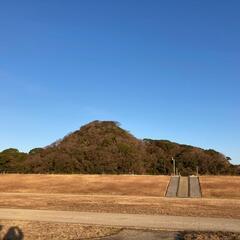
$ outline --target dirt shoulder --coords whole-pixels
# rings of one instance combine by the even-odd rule
[[[18,234],[22,234],[25,240],[47,240],[51,239],[56,240],[63,240],[98,239],[110,240],[117,239],[131,239],[132,235],[132,239],[136,239],[136,235],[140,239],[159,239],[159,236],[165,239],[169,239],[190,240],[194,239],[197,240],[220,240],[224,239],[231,240],[236,240],[240,239],[240,233],[207,232],[178,232],[152,231],[127,229],[117,228],[98,226],[89,226],[78,224],[54,223],[27,221],[0,220],[0,240],[4,239],[4,237],[8,236],[13,229]]]
[[[240,235],[239,233],[221,232],[183,232],[178,235],[179,236],[179,240],[240,240]]]
[[[31,221],[24,221],[0,220],[0,240],[5,239],[9,239],[5,236],[10,236],[14,230],[20,237],[21,235],[25,238],[18,238],[16,239],[33,240],[31,239],[40,240],[47,240],[51,239],[58,240],[73,240],[82,239],[97,238],[114,234],[118,233],[122,229],[117,228],[98,226],[84,226],[80,224],[55,223]]]

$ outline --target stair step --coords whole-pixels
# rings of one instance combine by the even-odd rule
[[[189,182],[190,190],[190,197],[197,198],[202,197],[200,185],[199,178],[196,176],[191,176],[189,177],[190,183]]]
[[[191,197],[192,198],[200,198],[202,197],[201,188],[200,184],[199,177],[195,176],[186,177],[178,176],[172,176],[170,179],[169,183],[165,196],[168,197],[172,197],[187,198]]]
[[[178,189],[177,196],[182,198],[186,198],[189,197],[189,178],[187,177],[180,177],[179,187]]]
[[[178,188],[179,182],[179,176],[172,176],[170,180],[170,182],[168,186],[167,192],[166,193],[166,197],[176,197],[177,195]]]

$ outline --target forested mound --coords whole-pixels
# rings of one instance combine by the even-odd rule
[[[31,150],[28,154],[22,153],[15,149],[9,149],[0,153],[0,172],[7,172],[42,173],[81,173],[100,174],[104,173],[113,174],[127,174],[131,173],[138,174],[171,174],[172,170],[172,157],[175,158],[178,171],[183,175],[195,174],[197,166],[200,174],[239,174],[239,169],[235,166],[229,163],[229,159],[222,154],[213,150],[205,150],[191,146],[178,144],[165,140],[154,140],[148,139],[140,140],[136,138],[128,132],[119,127],[118,123],[111,121],[94,121],[80,128],[81,129],[72,133],[50,145],[45,148],[39,148]]]

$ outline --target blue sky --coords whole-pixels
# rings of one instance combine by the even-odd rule
[[[233,158],[233,163],[240,163],[240,33],[240,2],[236,0],[228,1],[214,0],[193,1],[124,0],[118,1],[97,0],[81,1],[67,0],[15,1],[10,0],[0,2],[0,150],[10,147],[15,147],[23,151],[39,146],[44,146],[87,123],[93,120],[118,120],[122,126],[139,138],[167,139],[178,142],[199,146],[205,148],[213,148]]]

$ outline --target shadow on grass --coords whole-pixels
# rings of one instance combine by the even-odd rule
[[[24,235],[22,231],[19,227],[15,226],[14,227],[10,227],[5,235],[1,238],[0,239],[1,240],[22,240],[24,239]],[[4,226],[0,225],[0,231],[4,228],[2,227]]]

